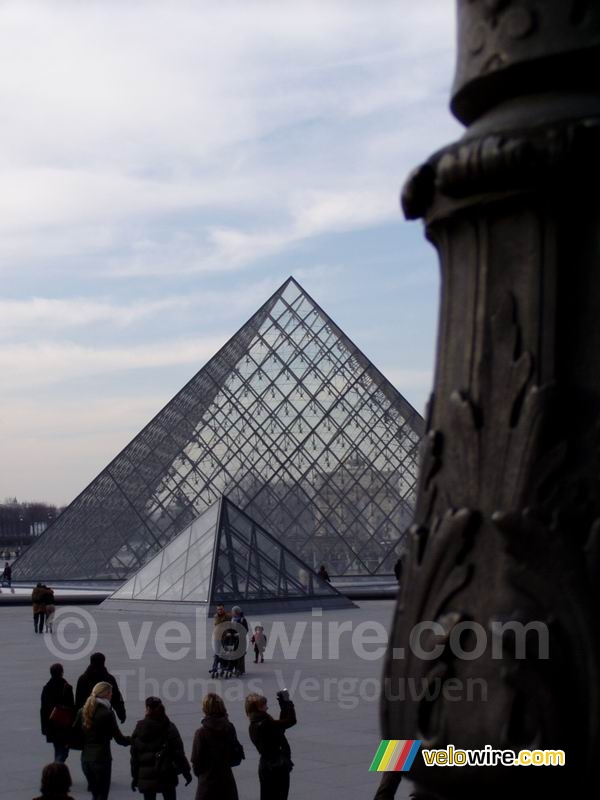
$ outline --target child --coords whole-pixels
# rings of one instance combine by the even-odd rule
[[[255,656],[254,663],[258,663],[258,659],[260,654],[260,662],[264,664],[264,651],[267,643],[267,639],[262,626],[258,625],[254,629],[254,633],[251,639],[251,641],[254,646],[254,652]]]

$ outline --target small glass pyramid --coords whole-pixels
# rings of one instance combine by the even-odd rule
[[[414,511],[419,443],[425,429],[422,418],[294,279],[290,278],[117,456],[67,508],[15,564],[12,577],[17,580],[126,581],[224,494],[268,530],[275,531],[285,546],[314,569],[323,562],[331,576],[391,575]]]
[[[182,604],[215,606],[219,602],[232,605],[238,603],[252,609],[295,610],[314,606],[337,607],[352,607],[352,603],[284,546],[273,536],[223,496],[194,521],[109,598],[102,605],[108,609],[135,608],[137,601],[152,602],[169,601]]]

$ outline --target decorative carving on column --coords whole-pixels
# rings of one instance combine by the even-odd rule
[[[423,748],[460,747],[512,750],[563,749],[566,767],[426,767],[418,756],[410,772],[422,795],[450,798],[525,796],[574,796],[583,779],[590,778],[599,748],[600,700],[598,575],[600,559],[600,15],[600,3],[582,0],[458,0],[458,57],[451,109],[468,126],[461,140],[435,154],[412,174],[401,197],[406,217],[425,219],[426,234],[439,253],[441,273],[441,299],[435,384],[429,406],[416,516],[386,664],[382,719],[386,738],[423,739]],[[416,625],[424,620],[438,623],[409,644]],[[509,629],[512,622],[531,627],[525,638]],[[432,657],[415,654],[419,646]]]

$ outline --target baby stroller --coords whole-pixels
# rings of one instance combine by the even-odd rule
[[[219,652],[215,653],[210,673],[212,677],[230,678],[234,674],[234,670],[237,663],[237,659],[231,658],[231,654],[235,652],[239,644],[239,636],[234,628],[229,628],[223,633],[220,644]]]

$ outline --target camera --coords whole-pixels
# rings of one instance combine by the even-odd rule
[[[285,688],[284,689],[277,692],[276,695],[279,701],[289,701],[289,694],[288,690]]]

